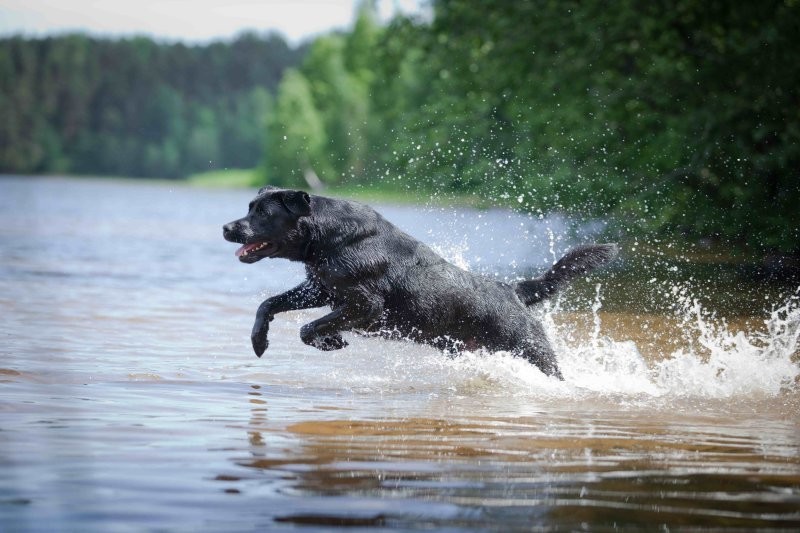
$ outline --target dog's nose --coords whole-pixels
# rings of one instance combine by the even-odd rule
[[[231,233],[234,229],[234,223],[228,223],[223,226],[223,237],[227,238]]]

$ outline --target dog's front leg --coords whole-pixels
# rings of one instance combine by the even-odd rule
[[[324,351],[336,350],[346,347],[348,343],[341,336],[341,331],[362,328],[367,328],[379,319],[383,312],[383,306],[377,301],[366,301],[359,303],[352,303],[338,306],[330,313],[303,326],[300,332],[301,340],[305,343]]]
[[[329,304],[330,300],[325,292],[317,284],[307,281],[290,290],[267,299],[259,306],[251,335],[252,346],[257,356],[261,357],[268,346],[268,338],[269,322],[273,320],[275,314],[287,311],[320,307]]]

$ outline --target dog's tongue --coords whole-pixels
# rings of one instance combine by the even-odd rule
[[[249,244],[246,244],[237,249],[235,253],[236,257],[241,257],[244,253],[248,252],[256,247],[256,246],[261,243],[253,243]]]

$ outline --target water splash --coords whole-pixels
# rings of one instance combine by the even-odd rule
[[[796,387],[800,374],[796,353],[800,336],[800,298],[796,295],[771,311],[761,331],[735,331],[725,320],[706,310],[687,286],[676,286],[672,291],[679,328],[683,335],[679,348],[661,355],[660,359],[648,362],[633,340],[615,340],[603,335],[600,311],[602,307],[601,288],[598,284],[592,310],[593,328],[588,342],[575,341],[568,326],[558,326],[554,320],[553,306],[545,311],[543,320],[557,350],[566,380],[577,387],[601,393],[643,394],[656,397],[669,396],[678,397],[725,398],[756,395],[775,396]]]
[[[542,319],[555,350],[559,355],[559,360],[566,381],[578,388],[594,392],[634,394],[642,393],[658,396],[660,392],[650,379],[648,366],[635,343],[629,340],[614,340],[602,334],[602,321],[600,313],[602,306],[602,285],[596,285],[595,298],[591,306],[593,326],[588,342],[576,340],[571,326],[557,326],[554,319],[560,308],[560,298],[555,299],[553,303],[546,305]]]
[[[800,298],[796,295],[790,298],[782,305],[773,309],[764,323],[764,330],[751,332],[733,331],[724,320],[705,310],[698,300],[684,287],[677,287],[676,293],[683,328],[696,334],[696,340],[675,351],[667,358],[655,364],[653,370],[653,382],[663,391],[681,391],[685,394],[715,398],[757,394],[776,395],[795,386],[800,375],[800,368],[794,358],[800,335]]]
[[[431,245],[432,250],[451,263],[464,270],[470,270],[470,265],[467,256],[469,249],[469,245],[465,238],[461,242],[444,245]]]
[[[800,374],[796,351],[800,337],[800,296],[795,295],[771,311],[761,331],[737,331],[705,309],[686,287],[679,287],[673,292],[677,319],[684,336],[677,349],[666,351],[655,358],[644,356],[634,339],[612,339],[604,332],[602,286],[597,284],[591,311],[591,330],[588,335],[577,335],[573,324],[557,322],[561,306],[558,298],[541,309],[541,319],[556,351],[565,378],[563,382],[546,376],[524,360],[507,353],[468,352],[452,359],[431,348],[409,342],[351,338],[351,347],[333,357],[347,359],[334,364],[330,377],[338,387],[344,386],[358,392],[404,393],[414,391],[433,395],[448,394],[511,397],[529,396],[540,399],[577,399],[601,396],[624,402],[648,401],[652,399],[744,399],[776,397],[782,393],[797,390]],[[376,356],[375,342],[382,344],[382,355]],[[357,373],[340,371],[356,367],[361,370]]]

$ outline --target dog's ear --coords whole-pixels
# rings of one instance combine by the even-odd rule
[[[311,214],[310,197],[307,192],[290,190],[277,193],[280,199],[284,205],[290,212],[299,217],[303,216],[307,216]]]

